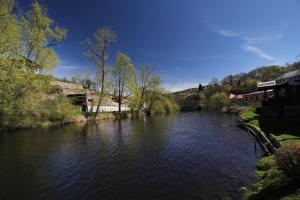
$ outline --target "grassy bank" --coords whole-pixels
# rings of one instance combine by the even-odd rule
[[[299,178],[297,174],[298,173],[300,164],[299,159],[300,151],[299,153],[300,145],[300,133],[296,128],[299,121],[295,120],[288,120],[272,118],[261,115],[256,111],[256,108],[249,108],[240,115],[245,121],[265,133],[272,134],[282,146],[274,155],[264,157],[259,160],[257,164],[257,172],[256,170],[257,182],[252,187],[250,191],[245,194],[245,199],[253,200],[262,199],[274,199],[295,200],[300,198]],[[292,166],[292,170],[288,167]]]

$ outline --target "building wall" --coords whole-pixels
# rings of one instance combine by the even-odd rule
[[[117,107],[119,106],[100,106],[99,108],[99,112],[117,112],[119,108]],[[121,111],[130,111],[131,109],[130,107],[126,106],[121,106]],[[92,112],[96,112],[97,106],[92,106],[88,106],[88,110],[91,111],[91,107],[92,107]]]
[[[250,94],[244,95],[244,99],[245,103],[247,103],[251,104],[261,102],[264,98],[264,94],[262,93],[258,94]]]

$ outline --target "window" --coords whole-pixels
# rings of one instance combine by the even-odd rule
[[[283,88],[281,88],[278,93],[280,97],[285,97],[286,95],[286,90]]]

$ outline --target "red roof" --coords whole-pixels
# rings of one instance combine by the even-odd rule
[[[229,99],[233,100],[236,99],[243,99],[244,98],[242,94],[234,95],[236,94],[230,94],[229,97]]]
[[[236,99],[243,99],[243,95],[241,94],[237,95],[236,94]]]
[[[235,99],[236,97],[236,95],[232,94],[230,94],[229,97],[229,99]]]

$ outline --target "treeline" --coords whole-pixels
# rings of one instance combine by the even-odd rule
[[[59,57],[53,48],[60,44],[67,36],[67,30],[59,25],[49,17],[48,9],[38,1],[33,1],[30,9],[26,11],[19,7],[14,0],[0,0],[0,128],[15,128],[30,127],[50,124],[55,123],[64,123],[82,119],[82,114],[80,108],[73,106],[65,96],[58,91],[50,83],[54,78],[43,74],[50,72],[59,64]],[[94,87],[100,97],[98,104],[98,109],[103,98],[107,95],[112,92],[118,96],[118,100],[121,104],[124,97],[130,99],[130,104],[134,110],[141,110],[146,107],[148,113],[163,109],[163,112],[168,112],[176,109],[171,109],[169,105],[174,103],[170,94],[166,93],[161,87],[161,82],[159,76],[152,73],[150,65],[143,65],[141,71],[137,72],[130,58],[126,55],[120,52],[117,54],[115,63],[113,67],[108,67],[107,63],[111,57],[110,46],[115,43],[117,38],[111,29],[107,28],[99,28],[94,34],[94,38],[85,40],[83,44],[86,48],[85,56],[97,67],[97,76],[92,80],[87,79],[81,80],[87,89]]]
[[[229,93],[238,94],[243,94],[250,93],[256,91],[256,87],[258,82],[263,81],[271,81],[288,72],[300,69],[300,62],[296,62],[285,66],[266,66],[258,68],[253,70],[248,73],[243,73],[232,75],[227,76],[221,80],[214,78],[210,81],[208,85],[204,86],[200,84],[198,88],[186,90],[190,92],[182,92],[181,95],[176,94],[176,99],[178,103],[182,106],[192,104],[190,105],[199,106],[203,109],[208,109],[219,110],[223,109],[227,110],[233,104],[229,100]]]
[[[228,86],[224,88],[227,92],[228,90],[233,93],[249,93],[255,91],[257,82],[261,81],[263,81],[261,82],[274,80],[285,73],[296,70],[300,70],[300,62],[295,62],[295,63],[284,66],[275,65],[271,66],[266,66],[258,68],[253,70],[248,73],[244,73],[233,75],[226,76],[220,83],[223,87]]]
[[[97,72],[96,77],[92,80],[87,77],[83,79],[82,83],[89,83],[84,87],[90,90],[97,91],[99,98],[98,102],[96,102],[97,108],[94,117],[96,117],[99,111],[99,107],[104,98],[111,94],[117,97],[117,99],[119,106],[119,112],[122,112],[121,107],[124,99],[128,101],[132,111],[144,111],[147,113],[154,113],[171,112],[176,111],[178,107],[172,98],[172,94],[165,92],[161,85],[161,80],[158,74],[153,73],[151,65],[147,64],[142,65],[138,71],[129,56],[121,52],[118,52],[113,66],[108,66],[108,62],[112,56],[111,47],[117,40],[117,36],[112,29],[106,27],[102,27],[97,29],[93,35],[93,38],[87,38],[83,43],[86,49],[84,54],[87,59],[95,65]],[[71,78],[71,80],[76,81],[76,78]],[[88,108],[85,112],[89,112]]]

